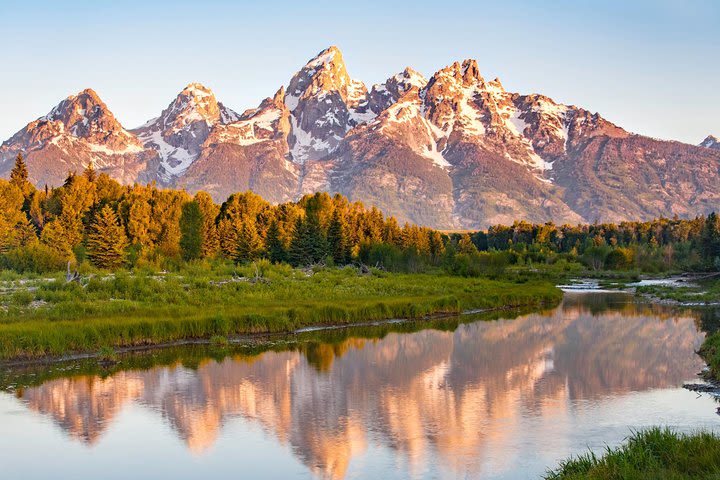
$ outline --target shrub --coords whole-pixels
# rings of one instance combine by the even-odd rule
[[[40,243],[34,243],[10,251],[0,257],[0,268],[13,270],[22,273],[43,273],[56,272],[64,269],[66,264],[65,259],[58,253],[47,245]]]

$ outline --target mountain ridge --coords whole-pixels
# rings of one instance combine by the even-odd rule
[[[558,103],[544,95],[507,92],[499,79],[485,80],[475,60],[458,61],[438,70],[428,79],[409,67],[370,88],[350,76],[339,48],[331,46],[311,59],[282,87],[258,105],[239,114],[223,105],[209,88],[190,82],[157,117],[134,129],[125,129],[93,90],[87,89],[60,102],[50,113],[30,123],[0,146],[0,175],[7,176],[17,152],[26,155],[31,178],[37,184],[59,185],[70,170],[79,171],[89,164],[125,183],[157,181],[162,186],[208,191],[219,202],[235,191],[253,190],[275,203],[295,200],[303,194],[323,189],[369,203],[403,220],[439,228],[475,228],[522,218],[535,222],[623,221],[666,215],[688,216],[706,213],[720,206],[720,143],[711,135],[698,146],[635,135],[580,107]]]

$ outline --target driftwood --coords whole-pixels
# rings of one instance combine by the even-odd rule
[[[271,282],[269,279],[265,278],[263,274],[260,270],[257,264],[253,263],[255,270],[255,275],[252,277],[239,276],[235,271],[232,276],[229,280],[215,281],[209,281],[210,285],[216,286],[220,286],[232,283],[247,282],[252,284],[261,283],[266,284],[270,284]]]
[[[68,261],[67,266],[67,272],[65,276],[66,282],[67,283],[75,282],[80,283],[80,276],[76,268],[73,274],[72,272],[71,274],[71,270],[70,266],[72,262]]]

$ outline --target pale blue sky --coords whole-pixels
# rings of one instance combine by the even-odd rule
[[[62,99],[87,87],[94,88],[126,128],[136,127],[158,114],[187,83],[198,80],[213,89],[218,99],[238,112],[256,106],[262,98],[269,96],[312,56],[333,43],[342,49],[350,75],[369,84],[379,82],[408,65],[427,75],[456,60],[476,57],[483,75],[492,78],[499,76],[508,90],[524,93],[543,93],[560,102],[583,106],[632,131],[656,137],[697,143],[710,133],[720,134],[720,2],[714,0],[540,1],[466,1],[454,0],[394,2],[264,1],[253,2],[205,1],[38,0],[27,2],[0,0],[3,39],[0,45],[0,139],[4,140],[31,120],[46,113]]]

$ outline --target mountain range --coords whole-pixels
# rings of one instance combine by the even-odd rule
[[[329,47],[305,64],[290,80],[256,108],[237,113],[218,101],[207,87],[191,82],[157,117],[134,129],[126,129],[91,88],[60,102],[48,114],[32,122],[0,146],[0,175],[7,177],[19,152],[25,156],[32,181],[39,186],[60,186],[70,171],[80,172],[89,164],[125,184],[155,182],[162,186],[208,191],[218,202],[237,191],[252,190],[275,204],[318,191],[338,192],[409,222],[445,229],[468,229],[517,220],[563,223],[636,220],[675,215],[685,217],[708,213],[720,207],[720,140],[710,135],[698,146],[636,135],[583,108],[561,104],[541,94],[524,95],[506,91],[499,79],[487,80],[481,75],[476,60],[459,61],[437,71],[428,79],[409,67],[370,88],[350,76],[338,47]]]

